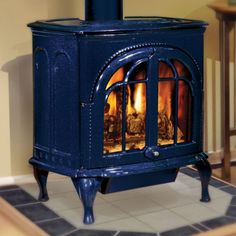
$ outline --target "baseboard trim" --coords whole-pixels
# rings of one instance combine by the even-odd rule
[[[216,168],[221,168],[222,166],[222,160],[221,162],[223,154],[221,150],[218,151],[214,152],[210,152],[208,153],[209,159],[210,162],[213,169]],[[231,165],[234,166],[236,165],[236,149],[232,149],[234,150],[231,150]]]
[[[1,177],[0,178],[0,186],[10,185],[14,185],[14,184],[18,185],[32,183],[36,183],[36,181],[32,173],[28,175],[13,176]],[[57,174],[53,173],[49,173],[49,177],[51,181],[56,181],[67,177]]]
[[[19,176],[12,176],[4,177],[0,177],[0,186],[8,185],[19,184],[31,183],[35,182],[35,180],[33,176],[34,175],[23,175]]]

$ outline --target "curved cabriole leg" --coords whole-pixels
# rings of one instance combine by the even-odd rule
[[[91,224],[94,222],[93,205],[95,198],[97,192],[101,185],[101,180],[97,178],[72,178],[73,183],[81,200],[83,204],[84,210],[84,218],[83,222],[86,224]]]
[[[210,198],[208,188],[209,183],[211,176],[212,170],[210,165],[207,159],[203,158],[205,159],[200,160],[196,165],[197,168],[200,176],[202,189],[202,197],[200,201],[205,202],[209,202],[210,200]]]
[[[36,167],[34,167],[34,176],[38,184],[39,188],[39,195],[38,199],[39,201],[43,201],[44,202],[49,200],[49,199],[46,186],[48,174],[48,171],[40,169]]]

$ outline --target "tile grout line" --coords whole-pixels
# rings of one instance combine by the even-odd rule
[[[156,229],[142,221],[135,216],[132,218],[136,218],[135,219],[143,224],[154,231],[155,234],[156,230]]]
[[[202,227],[207,229],[208,231],[212,229],[210,228],[205,225],[204,226],[201,222],[197,223],[202,226]]]
[[[141,216],[145,214],[150,214],[156,212],[157,212],[156,210],[152,210],[149,212],[144,213],[139,215],[133,215],[128,212],[127,212],[113,204],[114,203],[110,203],[110,204],[124,213],[128,215],[129,215],[129,217],[138,219],[135,217]],[[158,211],[158,212],[163,211],[168,209],[166,208],[165,208],[154,201],[150,198],[148,198],[149,200],[153,202],[153,203],[158,205],[158,207],[159,205],[161,209],[159,210]],[[128,200],[126,199],[122,199],[123,202],[123,200]],[[117,201],[121,201],[121,200],[117,200]]]
[[[59,236],[66,236],[79,230],[79,228],[74,227],[77,228],[73,230],[68,232],[61,235]]]
[[[190,225],[188,226],[190,226],[198,231],[199,233],[203,231],[199,229],[192,224]]]
[[[117,236],[121,231],[117,231],[113,236]]]
[[[236,223],[236,217],[230,216],[225,214],[224,216],[227,218],[229,218],[235,220]]]
[[[42,203],[38,201],[34,202],[21,204],[13,205],[15,208],[26,206],[35,205]]]
[[[179,214],[175,212],[171,209],[170,210],[171,212],[177,215],[188,222],[189,222],[189,225],[195,224],[199,223],[197,222],[188,221],[190,220],[186,218]],[[192,204],[188,204],[186,205],[190,205]],[[186,226],[188,226],[187,224]]]
[[[3,193],[7,192],[18,191],[23,190],[19,187],[17,188],[9,189],[1,190],[0,188],[0,194]]]
[[[33,223],[38,224],[48,222],[60,219],[64,219],[63,218],[59,216],[57,217],[56,217],[48,219],[36,221]]]
[[[16,188],[12,189],[0,190],[0,195],[4,193],[13,192],[19,191],[22,189],[20,188]]]
[[[95,226],[98,226],[102,224],[110,223],[115,221],[123,219],[127,219],[131,217],[121,217],[113,220],[104,221],[97,224],[97,223],[92,224]],[[82,228],[85,229],[89,229],[87,228]],[[81,226],[84,227],[84,225]]]
[[[49,205],[51,204],[49,202],[48,204],[42,203],[44,206],[50,209],[55,212],[59,215],[61,214],[59,213],[66,211],[75,209],[79,209],[83,210],[83,206],[81,207],[74,207],[76,206],[72,207],[72,206],[66,209],[59,210],[55,209]]]

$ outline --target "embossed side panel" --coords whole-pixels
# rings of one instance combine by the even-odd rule
[[[49,149],[50,145],[50,88],[49,67],[50,65],[48,55],[46,49],[40,48],[36,48],[34,55],[34,62],[35,80],[34,84],[35,92],[35,145],[45,149]]]
[[[53,111],[54,117],[54,135],[53,133],[54,141],[54,151],[58,151],[63,153],[66,155],[70,155],[71,149],[72,151],[71,143],[73,131],[72,129],[73,105],[72,96],[75,96],[71,93],[72,87],[72,77],[70,68],[71,64],[70,58],[67,54],[63,52],[58,52],[54,63],[53,72],[54,94],[54,102],[53,106],[54,112]]]
[[[58,172],[65,171],[65,168],[78,168],[80,162],[79,155],[79,95],[78,91],[79,87],[78,62],[78,50],[76,36],[69,34],[55,34],[47,32],[34,32],[33,44],[34,50],[34,72],[35,116],[35,134],[34,157],[48,165],[54,165],[58,167]]]

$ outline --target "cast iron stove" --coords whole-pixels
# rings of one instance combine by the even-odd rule
[[[208,184],[211,174],[211,169],[202,145],[203,111],[203,36],[207,23],[193,20],[156,17],[134,17],[122,19],[122,0],[86,0],[86,20],[74,19],[62,19],[39,21],[29,24],[33,33],[34,98],[34,154],[30,161],[34,168],[34,173],[40,189],[39,200],[46,201],[48,197],[46,186],[47,176],[50,171],[71,177],[75,187],[84,206],[84,224],[94,223],[93,204],[97,191],[107,193],[175,181],[179,168],[194,163],[199,170],[202,186],[202,201],[209,202]]]

